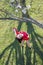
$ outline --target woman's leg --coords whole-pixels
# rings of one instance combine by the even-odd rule
[[[27,39],[26,41],[27,45],[30,49],[31,47],[30,43]]]
[[[21,46],[24,46],[24,40],[21,41]]]

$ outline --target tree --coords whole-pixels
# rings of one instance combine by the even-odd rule
[[[38,16],[41,13],[42,16],[42,11],[40,11],[41,10],[41,5],[39,1],[36,2],[36,1],[33,0],[29,0],[29,1],[28,0],[26,1],[25,0],[4,0],[4,1],[1,1],[1,8],[0,8],[0,12],[1,12],[0,14],[2,15],[0,16],[1,18],[0,18],[0,21],[1,19],[12,19],[12,20],[20,20],[20,21],[31,21],[33,23],[39,26],[39,27],[43,28],[43,24],[39,23],[38,21],[35,20],[30,16],[33,15],[33,13]],[[28,5],[26,4],[27,1],[29,3]],[[35,3],[35,6],[34,6],[34,3]],[[27,15],[25,18],[25,15]],[[4,3],[6,3],[5,5]],[[36,5],[36,3],[38,4]],[[39,7],[37,7],[38,5]],[[29,16],[29,18],[27,16]],[[18,11],[20,11],[18,12]],[[14,15],[14,14],[16,14]],[[38,3],[37,2],[38,2]],[[37,9],[36,9],[37,8]],[[22,15],[23,15],[23,16]],[[18,18],[19,17],[19,18]]]

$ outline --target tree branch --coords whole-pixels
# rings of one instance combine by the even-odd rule
[[[1,11],[11,16],[8,18],[0,18],[0,20],[17,20],[23,22],[24,21],[25,22],[29,22],[29,21],[34,24],[35,24],[41,28],[43,28],[43,24],[38,22],[39,21],[37,21],[30,17],[29,18],[23,17],[21,18],[17,17],[14,15],[5,10],[0,9],[0,11]]]
[[[43,29],[43,24],[42,24],[38,22],[32,18],[31,17],[29,18],[24,18],[26,17],[20,18],[16,17],[12,18],[11,17],[7,18],[0,18],[0,20],[17,20],[21,22],[29,22],[29,21],[34,24],[35,24],[41,28]]]

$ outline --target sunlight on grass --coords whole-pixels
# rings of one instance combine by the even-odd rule
[[[36,25],[29,23],[31,22],[27,23],[23,21],[23,22],[12,20],[2,20],[4,21],[0,20],[0,65],[43,65],[43,29],[40,28]],[[32,49],[29,49],[26,44],[26,42],[24,42],[24,47],[21,47],[19,42],[15,39],[15,33],[13,31],[13,27],[17,28],[19,30],[28,32],[30,36],[30,42],[32,45]],[[34,2],[32,4],[32,8],[36,8],[35,9],[34,11],[37,13],[31,12],[34,10],[32,9],[28,10],[28,14],[29,14],[35,19],[39,21],[40,22],[41,20],[43,24],[43,15],[42,17],[43,11],[43,2],[42,4],[43,0],[38,0],[40,1],[36,0],[37,1],[33,0]],[[3,7],[6,11],[6,9],[10,12],[11,12],[18,17],[22,17],[22,14],[20,10],[18,13],[15,13],[15,9],[11,9],[13,8],[8,5],[6,4],[8,3],[3,2],[4,0],[1,2],[0,3],[0,10],[2,8],[3,10]],[[40,3],[41,8],[40,9],[41,14],[39,13],[38,12],[38,7],[37,7]],[[29,4],[30,4],[30,0],[26,0],[25,2],[26,6]],[[0,14],[2,14],[1,18],[2,17],[3,17],[6,15],[2,12],[0,12]],[[7,0],[5,1],[10,1],[8,0]],[[9,17],[9,16],[10,15],[6,16]]]

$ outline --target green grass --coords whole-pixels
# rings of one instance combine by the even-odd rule
[[[21,21],[21,23],[17,21],[10,21],[6,20],[8,21],[0,21],[0,65],[36,65],[34,64],[39,65],[43,65],[43,60],[42,62],[43,58],[43,45],[42,47],[43,43],[43,30],[37,26],[36,25],[32,25],[29,21],[29,23],[24,23],[26,22],[22,23]],[[21,48],[18,42],[15,38],[14,32],[12,30],[13,27],[15,27],[19,30],[27,31],[30,35],[30,40],[33,47],[34,48],[30,50],[27,46],[23,48]],[[26,46],[26,43],[25,44]]]
[[[30,23],[32,22],[25,23],[27,22],[21,22],[17,21],[13,20],[15,21],[7,20],[2,20],[4,21],[0,20],[0,65],[43,65],[43,29],[42,29],[37,26],[33,24]],[[15,39],[15,35],[12,29],[14,27],[15,27],[19,30],[22,30],[28,32],[30,36],[30,43],[31,43],[33,48],[31,49],[30,50],[27,46],[22,48],[21,48],[19,44],[21,44]],[[43,11],[43,0],[35,0],[37,1],[33,0],[34,2],[32,4],[32,8],[35,8],[34,12],[35,11],[35,13],[30,11],[33,11],[33,9],[30,9],[28,12],[31,16],[32,17],[37,20],[39,21],[43,21],[43,15],[42,17]],[[8,4],[3,0],[0,2],[0,9],[4,9],[3,8],[9,12],[11,13],[11,12],[18,17],[22,17],[22,14],[20,10],[18,13],[16,13],[14,12],[14,8],[10,7],[9,4]],[[0,12],[0,17],[7,17],[10,15],[5,16],[7,15],[3,12]],[[40,3],[40,6],[41,4],[40,11],[42,14],[38,13],[38,7],[37,7]],[[30,4],[30,0],[26,0],[25,4],[27,5]],[[27,43],[24,43],[24,47],[26,44]],[[6,0],[8,1],[10,0]]]

